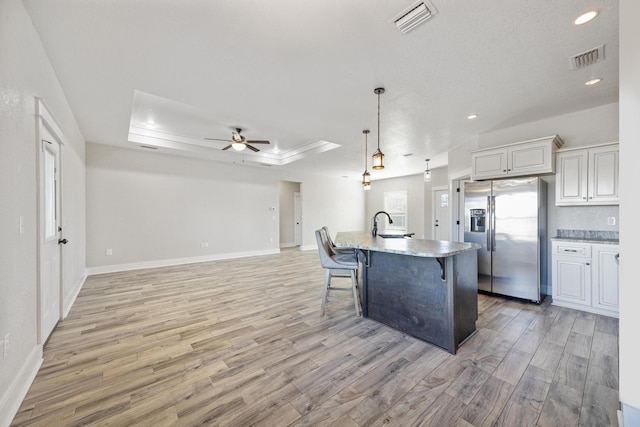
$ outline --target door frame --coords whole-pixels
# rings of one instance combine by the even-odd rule
[[[297,190],[294,194],[294,243],[297,247],[302,245],[302,207],[301,192]]]
[[[43,313],[42,300],[43,290],[42,275],[43,229],[42,225],[43,219],[41,199],[42,195],[42,184],[41,167],[43,159],[42,144],[45,129],[54,137],[59,146],[58,157],[59,172],[58,177],[60,191],[56,198],[59,204],[59,224],[63,225],[64,212],[63,197],[64,192],[63,175],[63,148],[65,144],[65,139],[62,130],[41,98],[35,97],[36,115],[36,180],[37,184],[36,199],[36,220],[37,278],[37,341],[40,346],[45,344],[47,337],[43,337]],[[59,284],[59,299],[58,316],[60,321],[64,316],[64,295],[63,253],[62,248],[59,244]]]
[[[450,200],[450,236],[452,241],[460,242],[464,241],[464,220],[465,216],[464,207],[464,182],[471,180],[471,168],[469,168],[450,175],[449,179],[451,191]]]

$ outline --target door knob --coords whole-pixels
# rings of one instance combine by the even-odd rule
[[[60,239],[58,240],[58,244],[65,244],[65,246],[68,242],[69,241],[65,238],[66,239]]]

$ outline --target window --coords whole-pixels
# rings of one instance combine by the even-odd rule
[[[394,223],[386,225],[386,230],[392,230],[402,232],[407,232],[407,190],[387,192],[384,193],[384,201],[385,211],[389,213]]]

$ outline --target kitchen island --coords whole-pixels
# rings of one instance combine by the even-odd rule
[[[442,347],[454,355],[460,345],[476,331],[475,324],[478,316],[477,299],[477,250],[481,246],[473,243],[427,240],[407,238],[373,236],[366,232],[338,232],[335,241],[336,246],[356,249],[362,268],[360,292],[364,317],[370,318],[425,341]]]

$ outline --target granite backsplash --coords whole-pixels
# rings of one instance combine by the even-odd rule
[[[619,231],[611,231],[589,230],[580,230],[558,229],[557,232],[557,237],[560,238],[574,239],[597,240],[604,240],[611,241],[619,240]]]

